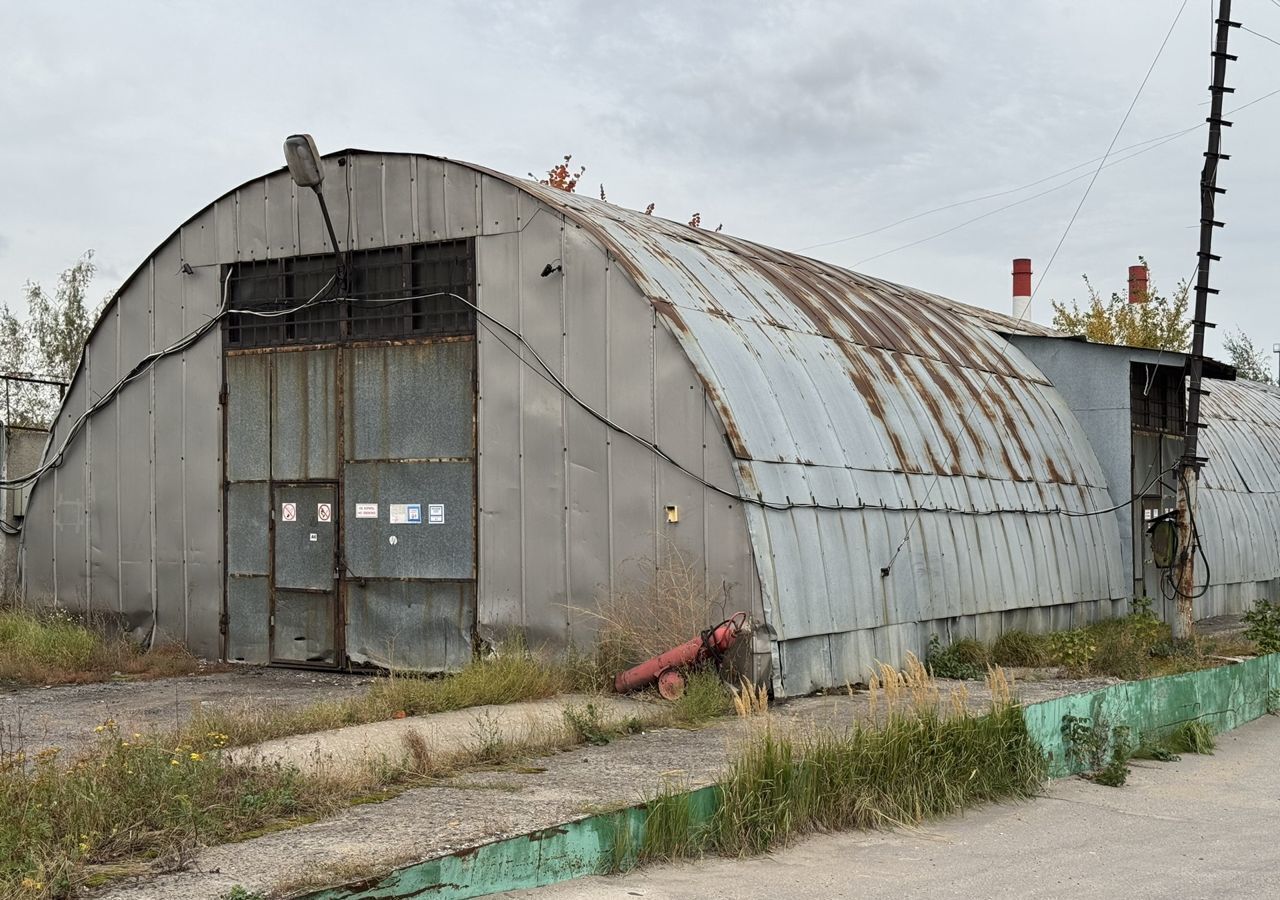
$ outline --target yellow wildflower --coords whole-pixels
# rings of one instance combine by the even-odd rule
[[[21,882],[21,887],[26,890],[37,892],[42,891],[44,887],[44,883],[30,877],[24,877]]]
[[[171,766],[177,766],[179,765],[179,761],[175,758],[170,761]]]
[[[203,755],[198,752],[191,752],[190,755],[190,759],[194,761],[200,761],[203,759]]]

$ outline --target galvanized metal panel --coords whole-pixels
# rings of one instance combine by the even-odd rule
[[[475,577],[474,467],[471,462],[351,462],[345,468],[345,560],[353,578],[398,578],[471,579]],[[391,523],[391,505],[419,504],[422,519],[416,523]],[[359,518],[355,506],[360,503],[377,503],[378,518]],[[429,520],[429,504],[443,504],[443,523],[433,525]]]
[[[268,256],[267,242],[266,197],[265,179],[247,184],[236,193],[235,212],[237,218],[236,231],[236,240],[237,260],[262,259]]]
[[[472,657],[471,634],[476,614],[475,582],[434,582],[370,580],[352,583],[348,590],[347,652],[354,663],[375,665],[391,670],[435,672],[461,669]]]
[[[253,664],[264,664],[270,661],[269,634],[269,586],[267,577],[232,577],[228,578],[226,591],[227,627],[227,642],[226,657],[229,661]]]
[[[231,481],[264,480],[270,478],[270,463],[271,445],[270,424],[272,389],[271,355],[267,354],[227,356],[225,363],[227,390],[226,428],[227,434],[227,477]]]
[[[518,551],[523,542],[521,506],[521,385],[526,373],[513,340],[480,327],[477,336],[478,395],[477,399],[479,554],[478,620],[497,630],[518,628],[527,620],[524,611],[522,553]],[[518,323],[520,282],[519,269],[521,234],[488,237],[477,242],[478,306],[503,322]]]
[[[297,189],[291,178],[267,177],[265,181],[265,235],[266,253],[268,257],[281,258],[298,254]]]
[[[381,155],[369,154],[354,155],[348,167],[348,171],[351,182],[353,225],[353,246],[360,248],[382,247],[394,242],[387,242],[384,204],[385,178],[384,160]]]
[[[184,407],[184,485],[183,500],[186,516],[186,570],[188,605],[188,629],[186,640],[191,651],[211,659],[221,655],[219,623],[223,605],[223,593],[222,426],[222,416],[219,401],[222,356],[220,336],[215,330],[183,353]],[[207,303],[201,297],[218,296],[216,279],[210,278],[197,283],[188,282],[188,312]]]
[[[272,363],[271,416],[271,476],[277,481],[334,479],[337,473],[336,353],[333,349],[275,353],[270,355]]]
[[[414,171],[416,158],[401,154],[390,154],[382,157],[383,211],[387,244],[405,244],[419,241],[415,220],[416,188]]]
[[[346,351],[348,403],[345,450],[349,459],[419,459],[465,457],[474,455],[474,367],[475,345],[472,341],[441,341],[424,344],[384,347],[358,347]]]
[[[308,592],[277,590],[274,596],[272,654],[273,661],[282,661],[331,665],[336,661],[336,650],[334,638],[334,612],[331,596]]]
[[[519,215],[519,190],[515,185],[487,176],[481,176],[480,181],[481,223],[481,233],[489,235],[512,231],[518,228],[517,220]]]
[[[269,575],[269,543],[267,531],[272,509],[269,484],[264,482],[228,484],[227,492],[226,528],[227,532],[227,571],[229,575]]]

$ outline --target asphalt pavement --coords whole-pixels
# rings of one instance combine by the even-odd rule
[[[542,900],[644,897],[653,900],[706,900],[711,897],[771,900],[823,900],[827,898],[1124,898],[1280,898],[1280,718],[1268,716],[1218,738],[1218,750],[1211,756],[1187,755],[1175,763],[1135,762],[1127,786],[1112,789],[1074,778],[1052,782],[1044,797],[1028,803],[987,807],[964,816],[894,833],[850,833],[807,837],[767,857],[743,860],[709,858],[690,863],[645,868],[621,877],[591,878],[503,896]]]

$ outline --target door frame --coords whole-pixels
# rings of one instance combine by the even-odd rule
[[[268,664],[272,666],[295,667],[314,669],[340,669],[345,664],[345,649],[339,633],[342,616],[340,611],[343,599],[340,593],[343,582],[342,574],[341,525],[343,520],[340,499],[341,481],[332,479],[288,480],[267,482],[270,499],[268,565],[268,637],[267,650]],[[329,663],[318,661],[281,659],[276,656],[276,552],[278,489],[291,488],[328,487],[332,489],[333,545],[332,571],[333,575],[332,587],[327,593],[331,599],[331,622],[333,650],[333,661]],[[320,589],[283,588],[291,592],[320,595],[326,592]]]

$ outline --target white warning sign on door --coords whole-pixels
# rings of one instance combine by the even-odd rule
[[[317,504],[317,511],[316,516],[318,522],[327,523],[332,521],[332,508],[331,504],[322,502]]]
[[[428,524],[444,524],[445,518],[445,511],[444,504],[428,504]]]
[[[355,514],[357,519],[378,519],[378,503],[357,503],[355,506]]]
[[[297,519],[297,504],[294,502],[282,502],[281,519],[285,522],[295,522]]]

